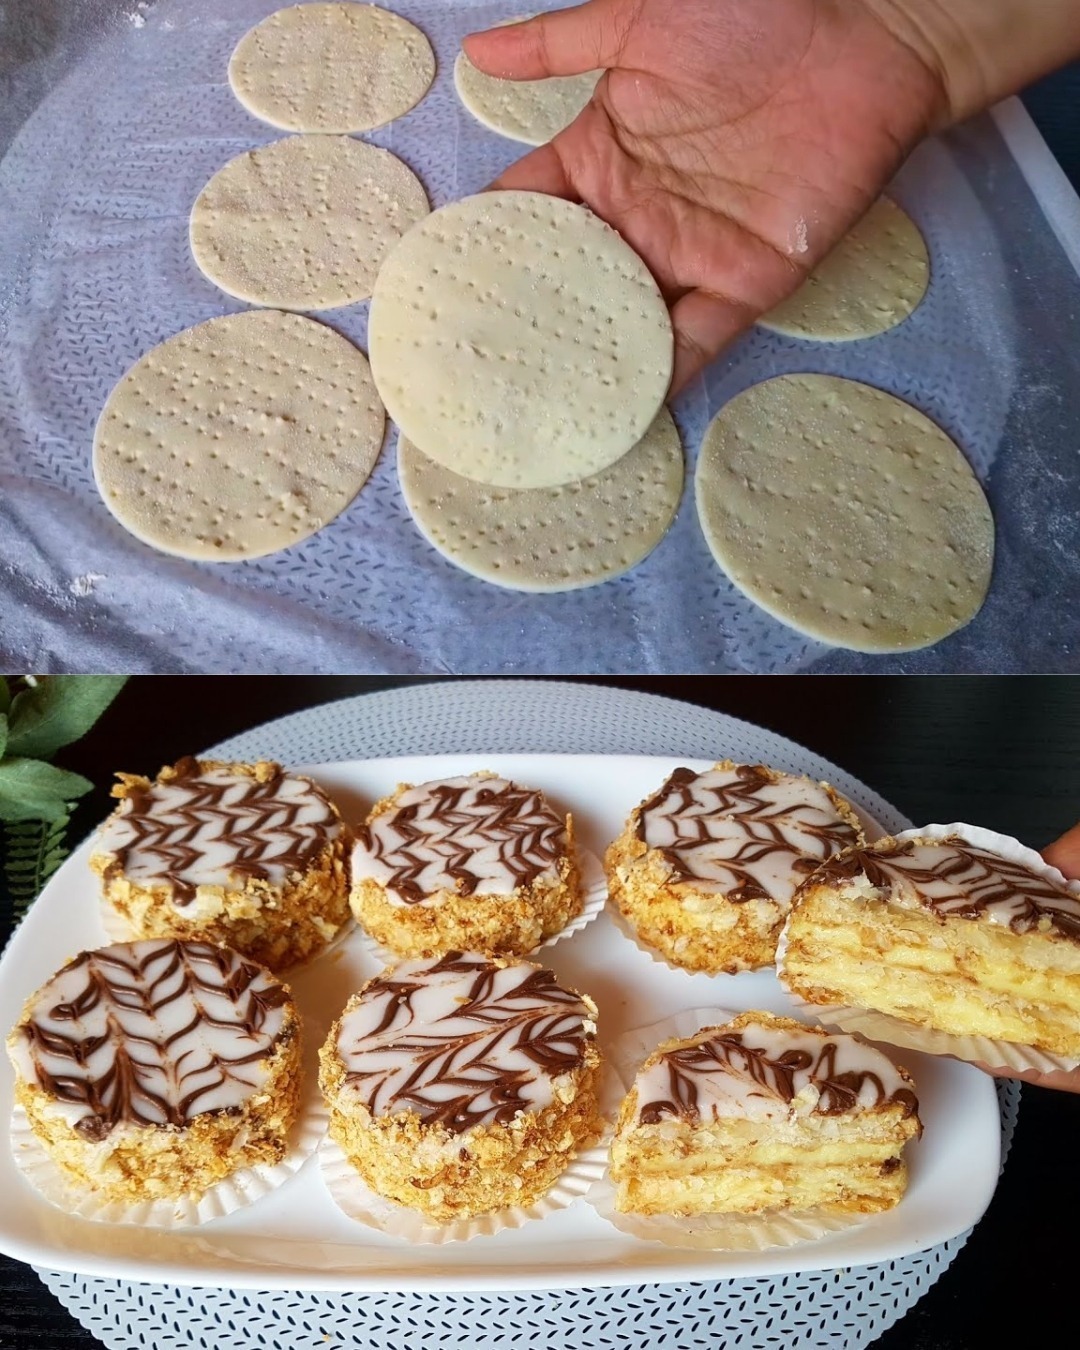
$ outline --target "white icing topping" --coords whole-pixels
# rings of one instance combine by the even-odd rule
[[[365,828],[358,830],[353,859],[353,880],[369,878],[384,886],[392,903],[424,903],[436,893],[508,895],[523,885],[559,879],[558,863],[568,847],[565,823],[547,804],[541,794],[493,776],[469,775],[426,783],[409,789],[396,797],[393,808],[373,818]]]
[[[60,1106],[62,1114],[91,1138],[100,1138],[123,1122],[145,1125],[181,1124],[202,1112],[237,1109],[266,1081],[266,1060],[284,1026],[286,997],[282,986],[263,969],[222,948],[203,943],[147,939],[82,954],[39,989],[9,1043],[9,1052],[20,1077],[45,1089]]]
[[[662,1055],[639,1073],[636,1082],[639,1123],[654,1123],[670,1115],[709,1120],[744,1116],[755,1120],[786,1119],[797,1113],[841,1114],[874,1108],[900,1092],[910,1096],[910,1088],[894,1064],[880,1051],[847,1035],[828,1036],[750,1024],[735,1032],[724,1028],[710,1028]]]
[[[798,886],[815,863],[860,840],[857,831],[840,815],[823,786],[804,778],[774,773],[758,766],[741,766],[731,769],[715,769],[695,775],[680,770],[641,808],[639,834],[651,849],[663,850],[677,879],[691,881],[699,891],[728,894],[734,899],[768,898],[786,908]]]
[[[587,1034],[592,1034],[588,1008],[578,996],[561,988],[550,972],[523,962],[500,967],[481,955],[452,953],[437,959],[405,961],[367,985],[357,1005],[343,1016],[336,1045],[351,1089],[376,1117],[408,1111],[457,1133],[477,1125],[511,1121],[520,1111],[537,1112],[552,1104],[555,1080],[579,1067]]]
[[[99,832],[97,852],[120,855],[123,873],[140,884],[168,881],[179,891],[201,886],[241,887],[246,876],[257,876],[278,885],[338,835],[341,825],[321,791],[305,779],[283,773],[267,783],[224,768],[152,784],[148,791],[125,799]]]

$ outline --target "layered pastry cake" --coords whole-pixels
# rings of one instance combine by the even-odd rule
[[[610,1170],[619,1211],[649,1215],[752,1214],[779,1210],[865,1215],[897,1204],[907,1184],[903,1145],[921,1131],[911,1077],[875,1048],[851,1035],[832,1034],[762,1012],[747,1012],[722,1026],[706,1027],[691,1037],[665,1042],[646,1060],[621,1108],[611,1151]]]
[[[135,937],[201,938],[228,946],[277,972],[314,956],[349,918],[347,860],[351,838],[336,808],[317,785],[270,762],[247,764],[201,761],[188,757],[161,771],[155,781],[122,773],[113,793],[121,803],[99,831],[89,865],[100,875],[106,903],[126,922]]]
[[[84,952],[68,963],[29,999],[6,1044],[16,1072],[15,1094],[36,1136],[65,1175],[104,1199],[127,1203],[198,1194],[241,1167],[281,1161],[298,1107],[300,1079],[300,1023],[287,988],[261,967],[228,950],[196,941],[146,940]]]
[[[927,838],[887,839],[838,855],[816,871],[801,887],[789,921],[780,976],[791,989],[812,1003],[852,1006],[882,1012],[912,1024],[953,1034],[983,1036],[1071,1057],[1080,1057],[1080,896],[1020,863],[959,837]]]
[[[766,768],[723,761],[704,773],[678,768],[656,793],[632,811],[622,835],[608,847],[605,862],[611,896],[643,942],[674,964],[691,971],[735,973],[773,964],[777,940],[797,886],[823,860],[863,839],[857,816],[849,803],[828,785]]]
[[[602,1129],[596,1100],[600,1059],[595,1044],[595,1007],[589,999],[559,985],[551,972],[531,964],[451,952],[435,959],[405,961],[368,982],[349,1002],[321,1050],[320,1084],[330,1109],[330,1133],[366,1184],[374,1191],[442,1222],[515,1206],[527,1206],[550,1189],[578,1151],[594,1142]]]
[[[565,926],[582,908],[582,895],[574,849],[571,817],[560,817],[539,792],[485,772],[411,786],[405,785],[373,807],[365,826],[359,829],[352,857],[351,905],[357,920],[380,942],[400,957],[430,955],[455,950],[474,950],[497,954],[525,954]]]

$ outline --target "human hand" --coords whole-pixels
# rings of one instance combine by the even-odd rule
[[[1059,869],[1069,879],[1080,879],[1080,823],[1043,850],[1043,857],[1048,864]],[[979,1065],[996,1076],[1017,1078],[1029,1083],[1080,1094],[1080,1068],[1066,1071],[1042,1072],[1035,1070],[1020,1071],[992,1069]]]
[[[694,376],[735,336],[791,292],[874,201],[912,147],[946,116],[947,92],[929,57],[875,16],[872,0],[592,0],[580,6],[468,37],[463,44],[472,63],[491,75],[526,80],[605,68],[591,101],[571,126],[512,166],[493,186],[541,191],[583,202],[618,230],[649,266],[671,308],[676,343],[673,393]]]

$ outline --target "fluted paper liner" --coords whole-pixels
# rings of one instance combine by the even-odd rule
[[[516,1228],[570,1206],[599,1180],[604,1170],[606,1149],[601,1142],[577,1154],[550,1190],[528,1206],[514,1207],[440,1224],[425,1214],[386,1198],[371,1190],[349,1162],[343,1150],[328,1133],[318,1149],[323,1180],[334,1203],[350,1218],[367,1226],[416,1244],[435,1245],[457,1242]]]
[[[583,894],[583,905],[581,911],[560,930],[544,940],[528,952],[518,954],[523,959],[528,959],[537,953],[580,931],[597,918],[604,909],[607,896],[606,878],[601,862],[593,852],[579,847],[576,852]],[[364,944],[369,953],[386,965],[393,965],[405,958],[379,942],[359,924],[356,924]],[[509,957],[504,952],[500,957]]]
[[[615,1208],[616,1187],[606,1166],[602,1177],[586,1197],[597,1213],[620,1231],[642,1240],[676,1247],[712,1250],[761,1251],[817,1239],[830,1232],[854,1227],[867,1222],[868,1215],[845,1216],[815,1211],[770,1211],[760,1214],[707,1214],[691,1216],[643,1215],[621,1212]],[[705,1027],[725,1024],[740,1014],[734,1010],[713,1008],[686,1010],[661,1021],[623,1034],[607,1047],[602,1104],[605,1114],[614,1121],[624,1096],[631,1090],[638,1070],[645,1059],[666,1039],[691,1037]]]
[[[706,971],[691,970],[679,964],[654,947],[645,942],[638,933],[631,921],[626,918],[612,897],[606,908],[609,917],[624,936],[655,963],[690,975],[710,973]],[[737,978],[743,975],[753,974],[772,967],[760,967],[755,970],[750,969],[732,972],[721,972],[725,979]]]
[[[842,1031],[858,1033],[869,1039],[937,1055],[945,1055],[1000,1070],[1068,1071],[1080,1065],[1080,1061],[1031,1047],[981,1036],[953,1034],[911,1022],[880,1011],[844,1005],[811,1003],[792,991],[788,992],[799,1011],[811,1015],[823,1024]],[[1013,838],[979,827],[956,822],[949,824],[933,824],[904,831],[891,837],[899,840],[960,838],[970,844],[1019,864],[1080,898],[1080,882],[1067,879],[1059,870],[1046,863],[1040,854]],[[783,963],[787,945],[787,926],[786,922],[777,949],[777,975],[783,984]]]
[[[256,1203],[292,1177],[315,1151],[326,1130],[329,1115],[321,1099],[306,1102],[289,1132],[287,1155],[277,1165],[262,1164],[239,1169],[200,1194],[158,1200],[128,1203],[105,1199],[88,1187],[66,1177],[34,1133],[23,1107],[16,1105],[12,1114],[10,1132],[12,1155],[22,1174],[38,1193],[57,1208],[92,1221],[161,1229],[173,1229],[201,1226]]]

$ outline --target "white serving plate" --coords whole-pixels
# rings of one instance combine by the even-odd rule
[[[0,1251],[31,1264],[113,1278],[255,1289],[456,1291],[565,1288],[762,1276],[862,1265],[901,1257],[955,1237],[980,1219],[994,1191],[1001,1158],[999,1108],[993,1080],[968,1064],[909,1052],[897,1056],[915,1075],[925,1133],[909,1150],[910,1186],[900,1206],[856,1228],[801,1245],[757,1253],[695,1251],[647,1243],[619,1233],[582,1203],[523,1228],[448,1246],[413,1246],[351,1222],[329,1200],[314,1158],[272,1195],[249,1208],[198,1229],[162,1232],[95,1223],[64,1214],[43,1201],[16,1170],[8,1143],[13,1073],[6,1060],[0,1074]],[[633,806],[654,790],[677,764],[704,769],[705,761],[640,756],[446,755],[317,765],[305,769],[327,789],[351,821],[401,781],[417,782],[486,767],[545,791],[556,805],[573,812],[581,844],[600,855]],[[793,1013],[793,1003],[770,971],[728,976],[689,975],[649,958],[606,915],[544,953],[544,959],[565,982],[592,994],[600,1008],[600,1042],[686,1008],[711,1006]],[[87,867],[89,840],[75,852],[46,887],[0,960],[0,1027],[14,1025],[25,999],[72,954],[107,942],[98,911],[95,880]],[[348,996],[379,967],[357,932],[290,979],[306,1021],[309,1091],[315,1094],[314,1051]]]

